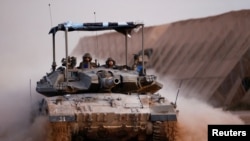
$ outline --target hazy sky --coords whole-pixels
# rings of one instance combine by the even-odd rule
[[[12,71],[17,72],[17,71],[21,72],[19,76],[20,77],[27,79],[26,77],[33,78],[37,76],[41,77],[47,71],[49,71],[52,60],[52,55],[51,36],[48,35],[49,29],[53,26],[66,21],[81,22],[85,22],[104,21],[141,21],[145,23],[145,26],[163,24],[181,20],[211,16],[216,15],[234,10],[249,9],[250,7],[250,0],[0,0],[0,15],[1,21],[0,32],[1,36],[0,41],[0,59],[2,63],[0,71],[0,78],[16,79],[14,75],[5,75],[11,73]],[[81,37],[81,33],[78,33],[71,37],[69,50],[70,51],[74,48],[78,41],[76,37]],[[57,50],[64,49],[64,41],[60,40],[57,44]],[[57,38],[62,38],[65,34],[58,34]],[[24,69],[30,69],[34,70],[28,72],[22,70]],[[0,87],[5,86],[3,80],[0,84]],[[61,59],[60,55],[58,55],[57,60]],[[48,4],[52,4],[49,9]],[[50,8],[51,12],[52,20],[50,16]],[[93,15],[95,11],[97,15]],[[26,73],[25,76],[21,73]]]

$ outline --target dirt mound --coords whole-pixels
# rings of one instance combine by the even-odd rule
[[[247,97],[246,95],[249,85],[245,85],[241,82],[250,74],[249,66],[250,26],[250,10],[243,10],[239,11],[234,11],[217,16],[188,20],[157,26],[146,27],[144,31],[145,35],[144,42],[145,48],[153,48],[154,50],[152,57],[149,64],[162,76],[168,76],[167,79],[171,79],[177,86],[182,81],[182,95],[189,97],[195,96],[204,101],[207,101],[215,106],[222,107],[229,107],[238,103],[243,97]],[[89,52],[100,58],[96,59],[105,59],[110,56],[117,60],[117,64],[124,64],[125,60],[124,52],[123,48],[125,40],[123,36],[118,33],[111,32],[94,37],[85,37],[80,40],[78,46],[73,50],[72,55],[81,56],[85,52]],[[129,41],[128,47],[129,57],[132,58],[134,53],[139,51],[141,48],[141,42],[137,42],[141,35],[140,31],[132,34],[132,38]],[[98,38],[98,46],[95,45]]]

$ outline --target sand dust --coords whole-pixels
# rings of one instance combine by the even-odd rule
[[[233,114],[228,111],[223,111],[223,110],[219,108],[215,108],[207,103],[197,99],[195,97],[189,98],[184,97],[181,95],[185,92],[183,92],[180,87],[177,102],[177,108],[179,111],[178,117],[177,132],[178,130],[177,137],[177,141],[207,141],[207,128],[209,124],[244,124],[244,123],[239,117],[239,116]],[[164,84],[164,86],[162,90],[160,90],[160,94],[164,96],[171,101],[174,102],[176,98],[178,89],[177,85],[173,84],[171,81],[166,78],[164,79],[165,80],[160,82]]]

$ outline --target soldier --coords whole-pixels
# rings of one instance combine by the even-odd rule
[[[139,55],[135,54],[134,57],[134,63],[132,67],[132,68],[138,72],[139,72],[139,75],[142,75],[143,73],[143,68],[142,55]],[[146,60],[144,63],[144,66],[147,62]],[[144,73],[146,71],[144,67]]]
[[[116,69],[117,68],[115,60],[110,57],[106,60],[105,66],[104,64],[104,67],[109,68]]]
[[[69,69],[73,69],[75,67],[76,63],[76,57],[72,56],[70,56],[72,57],[68,56],[68,67]],[[66,66],[66,58],[62,58],[61,63],[62,61],[62,66]]]
[[[82,61],[77,68],[80,69],[88,68],[92,68],[91,62],[92,58],[93,57],[89,54],[91,53],[85,53],[82,58]]]

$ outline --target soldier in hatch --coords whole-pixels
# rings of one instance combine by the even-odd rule
[[[92,55],[91,57],[90,53],[85,53],[82,58],[82,61],[77,68],[80,69],[94,68],[93,67],[91,62],[92,60]]]
[[[68,67],[69,69],[73,69],[75,67],[76,63],[76,57],[72,56],[70,56],[72,57],[68,56],[68,62],[66,60],[66,58],[62,58],[61,62],[62,64],[62,66],[66,66],[66,62],[67,64],[68,63]]]
[[[102,65],[106,68],[118,69],[117,68],[115,60],[110,57],[106,60],[106,61],[105,65]]]
[[[132,67],[132,68],[138,72],[139,72],[139,75],[141,75],[146,72],[145,68],[144,67],[144,71],[143,73],[143,68],[142,55],[139,55],[135,54],[134,57],[134,63]],[[147,62],[146,60],[144,63],[144,66]]]

